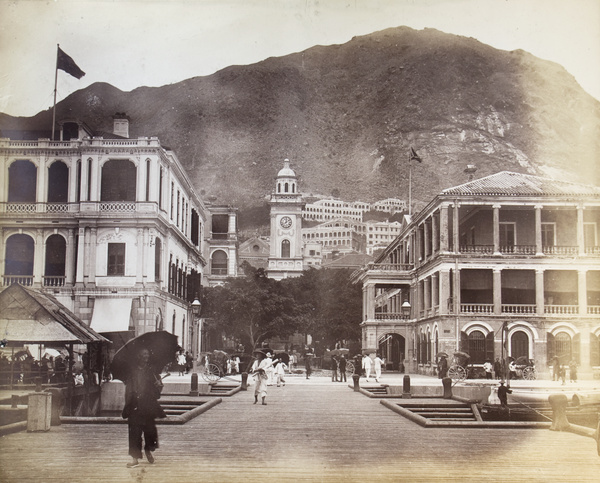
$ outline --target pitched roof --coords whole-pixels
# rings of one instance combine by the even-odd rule
[[[0,293],[0,330],[9,343],[39,343],[58,342],[65,343],[72,342],[76,343],[107,342],[105,338],[86,325],[74,314],[51,295],[36,291],[18,284],[13,284]]]
[[[373,260],[373,257],[370,255],[359,253],[349,253],[332,260],[325,260],[321,263],[322,268],[340,269],[341,268],[351,268],[355,269],[363,266],[367,263]]]
[[[595,186],[580,184],[506,171],[498,173],[451,188],[442,191],[442,195],[462,195],[467,196],[471,195],[502,196],[534,196],[538,197],[555,196],[594,197],[600,197],[600,188]]]

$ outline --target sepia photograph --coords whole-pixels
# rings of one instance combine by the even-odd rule
[[[594,482],[600,470],[600,0],[0,0],[0,482],[319,482]]]

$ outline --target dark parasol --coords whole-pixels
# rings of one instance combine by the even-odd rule
[[[132,368],[136,367],[138,355],[142,349],[148,349],[150,353],[150,364],[153,370],[158,373],[162,372],[163,368],[170,363],[175,361],[175,356],[177,351],[178,345],[176,336],[166,331],[157,331],[155,332],[148,332],[128,341],[123,347],[117,351],[111,363],[111,371],[114,378],[123,381],[127,380],[128,375]]]

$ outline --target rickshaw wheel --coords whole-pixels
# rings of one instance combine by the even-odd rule
[[[535,369],[532,367],[527,367],[523,369],[522,374],[523,374],[523,378],[527,380],[535,380],[536,378]]]
[[[205,368],[205,369],[202,373],[202,377],[209,382],[214,382],[218,381],[221,377],[221,371],[219,367],[213,363],[209,363]]]
[[[353,375],[355,372],[355,367],[353,363],[349,361],[346,364],[346,374],[351,375]]]
[[[448,370],[448,376],[454,380],[462,381],[462,380],[466,379],[467,374],[466,373],[466,369],[461,366],[451,366]]]

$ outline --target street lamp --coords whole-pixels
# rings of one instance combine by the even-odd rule
[[[408,300],[402,303],[401,309],[403,317],[407,319],[410,318],[411,310],[411,305],[409,301]]]
[[[193,360],[194,368],[195,370],[198,353],[198,325],[201,312],[202,305],[198,298],[198,296],[196,295],[191,305],[192,313],[194,317],[194,334],[192,352],[193,350]]]

